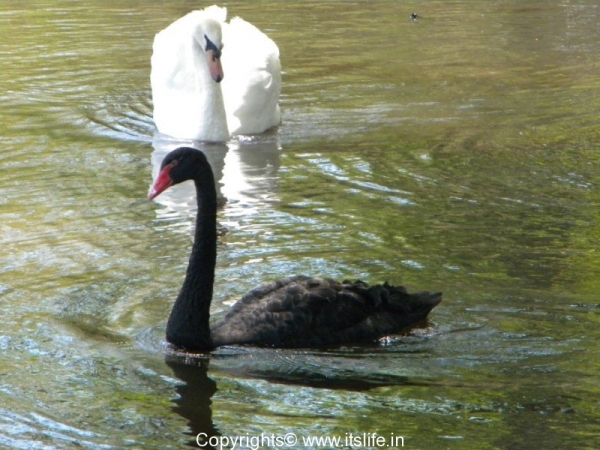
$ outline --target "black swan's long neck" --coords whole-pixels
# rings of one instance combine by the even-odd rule
[[[216,231],[216,216],[217,210],[216,191],[213,173],[210,166],[207,162],[200,165],[195,183],[198,207],[193,248],[191,253],[184,283],[176,300],[167,324],[167,340],[176,346],[191,350],[208,350],[214,347],[210,336],[209,321],[215,271],[217,238]]]

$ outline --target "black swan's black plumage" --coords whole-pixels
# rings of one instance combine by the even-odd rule
[[[215,183],[211,168],[204,154],[199,150],[183,147],[170,152],[162,163],[160,173],[149,195],[151,200],[170,186],[190,179],[194,181],[197,193],[198,211],[194,243],[184,283],[173,307],[167,326],[167,341],[185,350],[209,350],[222,345],[245,345],[283,347],[313,347],[371,340],[398,332],[408,326],[425,319],[430,311],[441,301],[441,293],[423,292],[409,295],[404,288],[391,286],[387,284],[371,286],[361,281],[352,282],[348,281],[340,282],[326,278],[313,278],[302,276],[294,276],[257,288],[240,299],[220,321],[209,327],[209,319],[216,260],[216,219],[217,207]]]

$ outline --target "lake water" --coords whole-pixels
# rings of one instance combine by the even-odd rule
[[[196,445],[196,436],[246,437],[242,447],[285,448],[333,448],[336,443],[310,444],[306,438],[340,438],[340,447],[368,448],[393,445],[413,449],[591,449],[600,447],[600,191],[600,7],[596,1],[320,1],[226,2],[231,15],[239,15],[265,31],[279,44],[283,66],[282,125],[276,132],[233,140],[225,145],[203,146],[220,178],[222,205],[218,218],[221,229],[213,315],[222,314],[237,297],[260,284],[297,273],[400,283],[412,290],[442,290],[445,298],[421,326],[377,343],[322,350],[219,349],[208,360],[165,358],[164,327],[187,264],[194,211],[189,184],[154,204],[145,200],[153,169],[173,143],[154,134],[148,64],[154,34],[190,10],[208,5],[190,1],[4,1],[0,6],[0,173],[0,447],[29,449],[100,448],[179,448]]]

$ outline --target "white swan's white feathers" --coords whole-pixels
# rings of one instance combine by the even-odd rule
[[[233,134],[251,134],[260,133],[279,124],[281,117],[278,101],[281,87],[281,70],[278,48],[272,40],[251,24],[237,17],[226,23],[227,10],[214,5],[201,11],[194,11],[177,20],[156,35],[153,47],[151,78],[155,123],[160,132],[176,138],[206,141],[226,141]],[[221,60],[224,76],[220,84],[214,81],[208,67],[206,50],[206,37],[222,52]]]
[[[281,81],[281,67],[279,57],[279,50],[276,44],[256,27],[240,18],[236,17],[224,26],[224,45],[222,61],[225,77],[222,83],[225,106],[229,128],[232,134],[251,134],[264,131],[279,124],[281,119],[278,102],[280,93]]]

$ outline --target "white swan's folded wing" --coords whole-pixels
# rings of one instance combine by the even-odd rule
[[[281,115],[278,103],[281,89],[281,66],[279,58],[279,50],[276,44],[256,27],[242,19],[235,17],[229,24],[225,24],[223,30],[223,40],[224,44],[222,62],[225,75],[222,85],[229,129],[232,134],[247,134],[260,133],[281,123]]]

